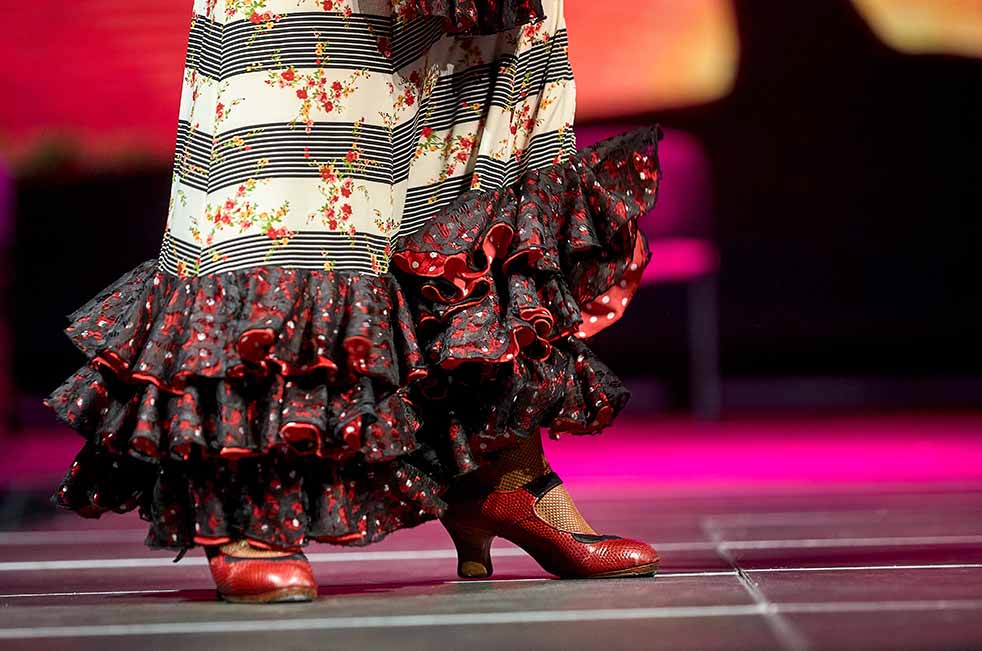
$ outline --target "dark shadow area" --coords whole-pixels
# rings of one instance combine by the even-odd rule
[[[723,376],[977,376],[982,368],[982,303],[976,300],[977,262],[982,251],[982,166],[977,163],[982,138],[982,61],[948,56],[912,56],[893,51],[879,41],[847,0],[799,3],[736,2],[742,50],[738,78],[731,95],[708,105],[634,117],[689,131],[702,141],[712,161],[716,187],[717,227],[722,256],[721,293]],[[632,374],[677,369],[683,302],[655,286],[655,300],[642,293],[617,326],[598,335],[595,346],[602,358],[609,352],[614,370]],[[672,183],[672,169],[665,169],[664,184]]]

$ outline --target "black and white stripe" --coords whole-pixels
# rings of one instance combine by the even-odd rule
[[[564,160],[576,150],[575,136],[572,129],[566,129],[561,136],[557,131],[539,134],[534,137],[520,162],[513,159],[503,161],[481,156],[476,163],[473,170],[481,180],[481,191],[485,192],[503,188],[517,182],[521,176],[531,170],[552,165],[557,159]],[[411,188],[407,192],[399,234],[408,235],[422,227],[441,209],[453,202],[459,194],[471,187],[472,173],[467,176],[452,178],[435,185]]]
[[[159,255],[159,268],[178,276],[181,265],[185,265],[182,273],[193,276],[211,274],[264,265],[277,265],[295,268],[324,269],[328,259],[322,252],[327,251],[338,269],[375,273],[372,263],[373,253],[384,265],[389,263],[384,251],[389,242],[385,236],[361,232],[351,236],[334,232],[312,231],[295,233],[287,245],[279,245],[265,235],[257,234],[242,236],[200,249],[194,244],[183,241],[169,233],[165,235]]]
[[[396,126],[392,131],[382,126],[365,124],[360,127],[359,145],[364,158],[378,162],[355,173],[354,178],[392,184],[407,180],[422,128],[420,116],[427,115],[426,126],[439,131],[478,121],[490,106],[508,108],[526,97],[540,94],[549,83],[574,79],[565,53],[566,33],[561,32],[547,44],[538,44],[521,55],[479,66],[442,78],[429,96],[423,98],[415,118]],[[177,139],[177,170],[184,184],[208,193],[252,178],[299,177],[317,177],[319,172],[304,155],[307,147],[311,159],[325,163],[343,158],[349,149],[354,125],[349,122],[318,122],[307,135],[301,125],[279,124],[255,124],[222,132],[214,145],[219,161],[211,162],[212,135],[192,129],[188,121],[180,121]],[[249,143],[249,151],[229,146],[236,137]],[[499,83],[499,69],[509,66],[509,83]],[[270,163],[258,171],[256,163],[265,158]]]
[[[220,81],[259,69],[277,68],[292,65],[298,68],[362,69],[391,74],[416,61],[445,35],[440,20],[431,18],[415,20],[399,25],[390,17],[356,13],[347,19],[336,13],[316,12],[298,12],[284,15],[268,29],[242,20],[223,25],[201,16],[196,17],[189,36],[187,66],[210,78]],[[379,38],[389,39],[392,56],[386,57],[380,49]],[[312,45],[318,42],[325,44],[320,63]]]
[[[352,236],[334,232],[297,232],[286,245],[277,245],[267,236],[258,234],[236,237],[211,246],[199,247],[167,233],[161,251],[161,268],[177,275],[180,261],[185,265],[185,273],[200,275],[264,265],[280,265],[297,268],[322,269],[326,260],[322,252],[327,251],[339,269],[376,273],[372,263],[372,255],[385,262],[385,247],[399,237],[410,235],[424,226],[435,215],[457,201],[464,200],[479,193],[512,185],[526,172],[552,165],[557,155],[568,156],[575,148],[575,138],[571,130],[566,130],[561,136],[556,132],[539,135],[534,139],[521,163],[512,160],[507,162],[481,158],[473,170],[482,177],[481,190],[469,190],[473,174],[449,179],[437,185],[412,189],[408,193],[399,230],[391,239],[379,234],[359,232]]]

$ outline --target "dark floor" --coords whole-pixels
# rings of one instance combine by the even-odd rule
[[[496,543],[494,580],[461,582],[453,574],[455,566],[448,538],[438,524],[398,533],[378,545],[356,549],[313,545],[308,551],[322,587],[315,603],[266,606],[239,606],[216,602],[202,555],[193,552],[175,566],[171,556],[144,549],[142,523],[128,515],[87,522],[63,513],[0,534],[0,649],[203,649],[568,649],[769,650],[982,649],[982,483],[961,475],[957,482],[920,478],[908,481],[871,466],[868,477],[885,477],[877,483],[828,478],[823,483],[807,482],[807,470],[817,457],[809,454],[796,482],[785,481],[792,470],[783,468],[780,482],[756,477],[704,477],[692,484],[624,476],[620,481],[590,479],[572,456],[553,455],[585,515],[598,530],[651,540],[662,554],[662,570],[654,579],[552,581],[516,547]],[[898,443],[922,459],[937,453],[939,442],[916,444],[916,437]],[[885,456],[896,474],[915,470]],[[653,452],[647,457],[654,477],[662,460]],[[684,456],[678,448],[664,462],[677,464]],[[843,466],[862,467],[861,460],[843,458]],[[757,450],[748,442],[747,466]],[[812,423],[807,431],[819,435],[823,428]],[[790,463],[777,450],[774,462]]]

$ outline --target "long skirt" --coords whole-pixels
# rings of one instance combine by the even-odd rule
[[[52,499],[86,517],[136,509],[149,524],[148,546],[180,549],[244,538],[269,547],[298,548],[311,541],[361,546],[442,515],[447,486],[529,436],[599,433],[620,413],[631,393],[585,343],[621,317],[635,293],[651,254],[637,221],[655,205],[660,176],[657,126],[640,128],[577,151],[573,129],[575,90],[561,0],[195,0],[191,19],[168,216],[159,254],[130,270],[71,314],[65,331],[87,360],[43,402],[86,440]]]

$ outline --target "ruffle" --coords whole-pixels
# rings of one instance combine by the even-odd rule
[[[410,20],[420,17],[435,17],[443,19],[444,30],[450,33],[492,34],[544,19],[545,15],[541,0],[394,0],[393,9],[401,20]]]
[[[185,279],[158,269],[156,260],[147,260],[70,315],[66,334],[91,361],[45,400],[63,420],[85,434],[110,434],[132,421],[134,434],[125,444],[134,456],[188,458],[198,454],[229,456],[263,454],[276,445],[291,447],[298,452],[338,457],[362,451],[362,426],[390,424],[373,415],[401,416],[411,410],[405,398],[406,386],[427,374],[405,297],[394,276],[264,267]],[[123,396],[125,388],[138,388],[133,396]],[[104,443],[119,450],[123,442]]]
[[[651,252],[636,222],[655,202],[660,175],[657,126],[603,141],[566,161],[528,173],[519,184],[497,192],[468,192],[419,231],[396,242],[393,268],[384,275],[261,267],[191,278],[169,275],[148,259],[71,314],[65,332],[89,360],[44,401],[61,420],[80,432],[87,441],[52,499],[59,505],[91,517],[138,508],[150,525],[150,546],[185,547],[244,536],[271,547],[298,547],[312,540],[353,545],[373,543],[393,531],[440,517],[446,505],[440,497],[454,479],[493,459],[494,453],[546,427],[551,435],[598,433],[610,424],[629,399],[630,393],[583,340],[618,319],[633,296]]]
[[[216,538],[242,532],[270,545],[296,545],[311,537],[350,537],[354,543],[368,542],[419,517],[439,513],[438,486],[411,466],[409,459],[420,449],[420,420],[408,394],[413,383],[427,374],[404,295],[394,276],[265,267],[186,279],[157,269],[157,260],[149,260],[130,271],[70,315],[66,333],[89,361],[43,401],[62,420],[88,440],[54,497],[57,504],[89,516],[138,507],[153,524],[150,543],[178,547],[199,538]],[[306,467],[311,479],[282,513],[314,526],[270,526],[267,505],[282,503],[283,480],[266,480],[264,473],[298,474]],[[381,493],[384,485],[396,486],[384,523],[370,524],[366,513],[382,507],[363,498],[365,491]],[[325,495],[349,495],[346,513],[333,497],[333,518],[315,518],[302,506],[326,499]],[[374,464],[372,481],[342,486],[339,469],[352,464]],[[259,483],[235,482],[217,492],[214,476],[246,474],[249,467]]]
[[[630,392],[584,341],[618,320],[634,297],[652,253],[637,221],[655,206],[661,175],[657,146],[663,131],[656,125],[628,132],[579,151],[572,159],[528,173],[518,184],[499,191],[466,193],[417,232],[397,240],[393,260],[401,285],[407,289],[421,345],[431,366],[430,374],[414,387],[426,427],[449,433],[454,455],[444,477],[468,471],[481,464],[481,458],[543,428],[555,439],[562,434],[595,434],[608,427],[630,399]]]
[[[437,368],[415,388],[427,438],[437,434],[443,442],[435,450],[449,449],[444,455],[428,458],[427,474],[443,484],[479,467],[497,453],[546,428],[551,437],[556,438],[565,433],[578,435],[597,434],[610,425],[629,400],[631,394],[618,377],[578,338],[570,337],[555,343],[546,359],[539,360],[521,355],[507,363],[463,364],[449,373]]]
[[[449,371],[463,362],[504,362],[521,355],[538,360],[548,359],[553,343],[568,336],[588,338],[620,319],[634,295],[652,253],[637,221],[655,205],[661,176],[657,145],[663,133],[657,125],[633,130],[579,151],[571,160],[530,172],[518,184],[494,192],[470,191],[421,229],[396,241],[393,260],[405,285],[412,287],[413,307],[429,362]]]

